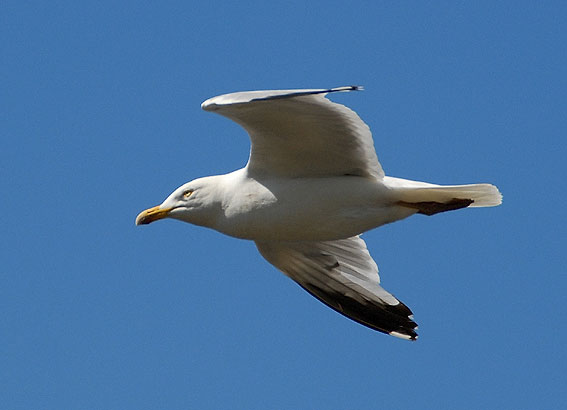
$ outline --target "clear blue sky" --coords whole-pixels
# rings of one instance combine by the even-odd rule
[[[566,407],[566,324],[567,297],[565,142],[566,130],[567,7],[565,2],[385,2],[304,1],[296,2],[92,2],[62,1],[29,2],[5,0],[1,7],[1,41],[0,260],[0,407],[7,409],[362,409],[558,409]],[[378,333],[347,320],[318,302],[261,258],[253,244],[172,220],[135,228],[136,213],[161,202],[175,187],[195,177],[232,171],[246,164],[249,142],[245,132],[228,120],[200,110],[200,102],[212,96],[238,90],[329,87],[361,83],[367,90],[332,97],[356,110],[373,130],[378,155],[388,175],[441,183],[494,182],[502,191],[505,203],[499,208],[465,210],[431,217],[419,216],[364,234],[380,269],[384,286],[413,309],[421,338],[413,344]]]

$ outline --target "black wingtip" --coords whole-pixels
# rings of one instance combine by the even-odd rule
[[[413,320],[413,315],[410,309],[400,301],[397,305],[378,304],[368,300],[368,303],[363,304],[339,292],[325,292],[317,286],[312,284],[308,285],[297,283],[304,289],[313,296],[334,310],[352,320],[372,329],[401,339],[413,341],[417,340],[418,336],[416,331],[417,327],[417,323]]]

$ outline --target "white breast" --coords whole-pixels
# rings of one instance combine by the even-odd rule
[[[256,240],[331,240],[350,237],[376,227],[411,215],[413,212],[393,206],[389,190],[378,180],[371,178],[346,176],[325,178],[267,179],[259,181],[247,178],[242,174],[233,176],[234,180],[228,186],[222,214],[214,228],[223,233],[240,238]],[[238,186],[237,190],[230,189]]]

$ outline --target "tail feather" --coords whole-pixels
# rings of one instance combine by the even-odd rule
[[[395,187],[397,197],[401,201],[409,203],[427,202],[448,203],[455,200],[473,200],[468,207],[488,207],[497,206],[502,203],[502,196],[497,187],[490,184],[477,184],[444,186],[431,184],[394,178],[389,178],[391,187]]]
[[[412,198],[412,202],[431,201],[445,203],[457,199],[469,199],[473,201],[468,207],[490,207],[500,205],[502,201],[502,196],[496,187],[490,184],[473,184],[469,185],[446,186],[431,188],[421,188],[413,189],[407,194]]]

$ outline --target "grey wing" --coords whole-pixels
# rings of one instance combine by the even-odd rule
[[[375,151],[371,133],[369,128],[354,111],[340,104],[335,103],[325,98],[326,93],[356,90],[360,87],[351,86],[330,89],[253,91],[228,94],[209,99],[201,105],[204,110],[216,112],[237,122],[248,132],[251,140],[251,148],[248,169],[252,174],[293,177],[356,175],[383,178],[384,174]]]
[[[255,242],[263,257],[315,297],[330,307],[353,320],[373,329],[398,337],[411,340],[417,340],[416,324],[409,308],[380,286],[380,281],[376,264],[368,252],[365,242],[358,236],[346,239],[321,242]]]

